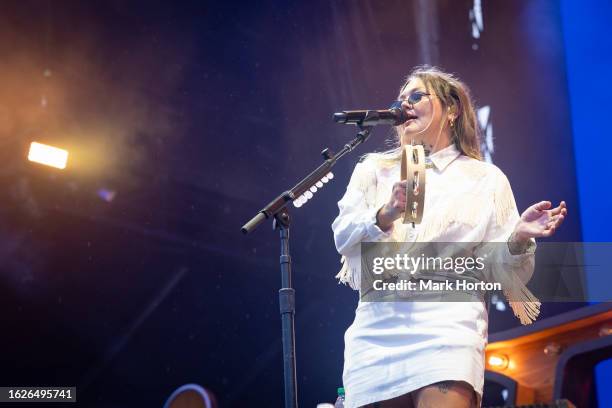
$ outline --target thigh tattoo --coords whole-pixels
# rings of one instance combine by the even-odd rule
[[[436,386],[439,391],[444,394],[448,393],[449,389],[451,388],[452,382],[450,381],[441,381],[443,382],[436,383]]]

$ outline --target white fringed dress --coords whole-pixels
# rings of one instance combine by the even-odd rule
[[[470,384],[481,398],[484,384],[484,353],[487,342],[488,318],[484,302],[360,302],[356,310],[355,320],[345,333],[345,356],[343,382],[346,392],[345,408],[353,408],[403,395],[427,385],[446,380],[464,381]],[[360,243],[385,241],[402,242],[506,242],[519,219],[514,197],[506,176],[496,166],[461,155],[453,144],[431,155],[433,168],[428,169],[423,222],[415,227],[403,224],[401,219],[396,221],[390,231],[384,232],[375,225],[377,210],[388,201],[394,183],[400,180],[400,164],[383,165],[372,155],[356,165],[345,194],[338,204],[340,212],[332,225],[336,246],[342,257],[343,267],[337,278],[359,291],[360,281]],[[526,254],[511,255],[504,244],[498,256],[509,266],[508,271],[497,271],[496,280],[514,283],[511,306],[524,325],[537,317],[539,303],[524,286],[533,273],[534,260],[533,245]]]

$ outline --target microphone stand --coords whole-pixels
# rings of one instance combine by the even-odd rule
[[[281,253],[280,257],[281,285],[279,292],[279,302],[282,326],[282,332],[285,408],[298,408],[297,397],[296,362],[294,321],[295,311],[295,291],[292,286],[292,263],[289,251],[290,226],[291,220],[287,205],[306,192],[325,176],[340,158],[368,139],[373,126],[367,124],[378,112],[369,110],[361,124],[357,124],[360,130],[355,138],[345,145],[338,153],[334,154],[327,148],[322,151],[323,163],[293,187],[279,195],[261,210],[241,228],[244,235],[253,231],[265,220],[273,217],[273,230],[280,230]]]

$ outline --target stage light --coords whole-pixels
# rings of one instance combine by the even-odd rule
[[[609,336],[607,335],[612,335],[612,325],[610,324],[604,324],[600,329],[598,333],[600,337]]]
[[[549,356],[556,356],[560,354],[562,350],[562,346],[558,343],[554,342],[551,342],[546,345],[544,349],[544,354],[545,354]]]
[[[509,360],[507,356],[503,355],[490,355],[488,359],[488,362],[490,366],[496,369],[502,370],[507,368],[509,364]]]
[[[53,167],[60,169],[65,169],[66,167],[68,156],[68,151],[58,148],[35,142],[32,142],[28,154],[28,160],[34,162]]]

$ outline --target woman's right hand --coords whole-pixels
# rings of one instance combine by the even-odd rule
[[[379,210],[376,217],[378,227],[382,230],[385,231],[389,229],[395,220],[399,219],[405,210],[406,202],[406,196],[407,180],[394,183],[389,201],[382,207]]]

